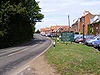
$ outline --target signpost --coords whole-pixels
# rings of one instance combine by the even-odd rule
[[[63,42],[67,41],[72,42],[74,41],[74,32],[64,32],[62,33],[61,34],[61,41],[65,41]]]

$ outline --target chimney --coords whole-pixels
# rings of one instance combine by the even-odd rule
[[[86,15],[90,13],[89,11],[84,11],[84,15]]]

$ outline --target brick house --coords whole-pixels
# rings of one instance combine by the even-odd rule
[[[96,15],[94,15],[89,12],[88,13],[81,17],[80,20],[80,29],[79,27],[80,30],[78,31],[82,33],[83,31],[83,24],[84,26],[84,30],[85,34],[88,34],[88,23],[89,25],[91,21],[91,17],[92,18]]]
[[[78,19],[74,20],[74,22],[71,27],[71,31],[76,32],[74,33],[79,33],[79,19],[77,20]]]
[[[100,21],[98,22],[93,24],[93,30],[95,35],[100,35]]]
[[[83,24],[84,26],[84,33],[87,34],[88,34],[88,23],[89,25],[91,21],[91,17],[92,18],[96,15],[91,14],[89,11],[85,11],[84,16],[81,17],[76,21],[77,22],[72,25],[72,28],[74,31],[75,32],[83,33]]]
[[[88,29],[92,29],[91,32],[96,35],[100,35],[100,15],[97,15],[93,18],[91,18],[91,24],[90,22],[91,28]]]

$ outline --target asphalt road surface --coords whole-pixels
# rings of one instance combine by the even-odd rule
[[[45,51],[43,50],[46,50],[51,44],[52,43],[51,40],[46,37],[44,37],[38,34],[35,34],[34,37],[35,39],[28,43],[23,45],[11,48],[1,49],[0,50],[0,75],[13,75],[13,72],[17,70],[16,69],[20,68],[21,66],[27,63],[43,52]]]

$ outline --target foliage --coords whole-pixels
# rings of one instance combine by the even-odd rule
[[[7,35],[6,30],[2,31],[0,31],[0,37],[4,36],[6,33]]]
[[[80,34],[83,34],[83,32],[80,32]]]
[[[67,45],[60,42],[58,44],[57,42],[55,48],[51,47],[47,52],[46,55],[48,59],[49,64],[50,64],[54,65],[57,70],[57,72],[61,73],[61,75],[99,75],[100,73],[100,59],[99,61],[100,56],[100,52],[96,51],[94,48],[86,46],[81,44],[73,43],[68,42]]]
[[[88,34],[94,34],[93,29],[93,28],[92,24],[89,24],[88,27]]]
[[[0,1],[0,37],[1,35],[0,40],[0,48],[11,46],[19,43],[33,38],[33,31],[35,31],[35,27],[34,27],[36,23],[36,22],[41,21],[44,16],[39,12],[41,12],[41,8],[39,7],[38,2],[37,2],[34,0],[2,0],[4,1]],[[4,43],[6,44],[1,44]]]
[[[40,31],[38,30],[34,33],[40,33]]]

